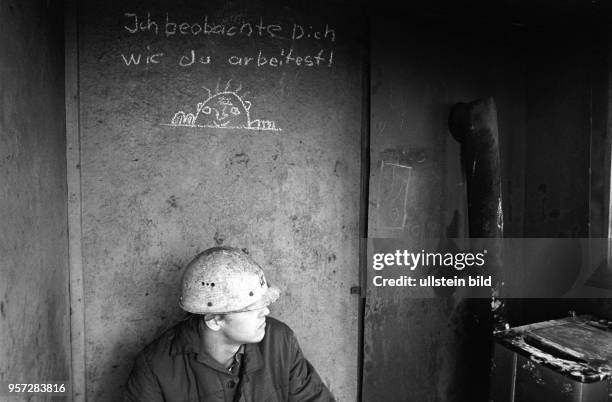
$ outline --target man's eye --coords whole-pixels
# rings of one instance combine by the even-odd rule
[[[241,114],[240,113],[240,112],[238,108],[236,107],[232,107],[231,109],[231,113],[235,115]]]
[[[209,106],[205,106],[202,111],[206,114],[210,114],[211,112],[211,108]]]

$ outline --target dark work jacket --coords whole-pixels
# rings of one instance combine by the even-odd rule
[[[279,402],[291,401],[326,402],[335,400],[312,366],[304,357],[293,332],[287,325],[273,318],[267,317],[265,335],[261,343],[245,345],[241,380],[220,365],[210,364],[211,358],[204,352],[199,327],[199,318],[191,317],[179,323],[164,333],[141,352],[137,357],[126,387],[125,401],[155,402],[159,401],[174,402],[194,401],[225,402],[227,389],[239,383],[241,393],[245,402]]]

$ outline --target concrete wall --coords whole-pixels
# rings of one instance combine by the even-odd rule
[[[554,27],[518,27],[502,23],[490,23],[485,10],[477,17],[463,11],[434,13],[395,10],[395,19],[381,11],[373,20],[372,51],[371,169],[369,237],[400,237],[419,249],[422,239],[466,236],[465,181],[460,170],[460,147],[448,132],[447,121],[452,104],[493,96],[497,104],[501,152],[505,237],[551,236],[587,236],[588,228],[590,119],[589,115],[591,52],[587,35],[563,34]],[[422,299],[414,298],[414,290],[369,287],[367,293],[365,323],[364,400],[425,401],[484,401],[488,398],[489,342],[486,320],[486,300],[463,302],[452,295],[436,296],[424,289]],[[515,301],[508,304],[513,326],[527,319],[555,318],[561,310],[567,312],[569,303],[560,308],[550,301]],[[384,170],[385,163],[397,163],[408,168],[395,167],[395,182],[390,182]]]
[[[422,239],[467,236],[466,182],[461,172],[460,147],[448,131],[447,121],[452,104],[494,95],[498,107],[502,154],[511,154],[512,147],[521,147],[520,134],[524,126],[524,112],[521,107],[523,96],[520,85],[520,69],[502,44],[458,24],[452,26],[438,21],[398,16],[390,21],[387,16],[374,19],[372,42],[372,100],[370,208],[369,237],[400,237],[419,250]],[[486,386],[474,386],[479,375],[487,375],[486,350],[483,357],[469,344],[487,340],[473,320],[483,303],[470,306],[452,295],[438,297],[423,290],[422,299],[407,296],[408,289],[376,288],[368,287],[365,320],[364,400],[443,401],[481,400],[487,392]],[[397,163],[410,168],[394,186],[386,185],[383,163]],[[407,205],[394,205],[405,218],[396,229],[388,213],[396,191],[407,191]],[[515,198],[520,199],[513,214],[520,216],[522,176],[512,177]],[[520,153],[514,153],[512,163],[519,172],[522,162]],[[466,358],[471,360],[471,370],[466,370]],[[503,186],[508,186],[511,179],[505,178]]]
[[[0,8],[0,227],[0,381],[34,382],[50,380],[69,381],[70,356],[68,284],[66,170],[64,89],[63,16],[63,4],[55,1],[2,1]]]
[[[592,112],[605,105],[605,99],[597,98],[598,92],[607,87],[605,73],[605,60],[596,59],[606,45],[600,40],[594,41],[585,28],[581,33],[552,29],[531,33],[529,46],[525,47],[524,56],[530,63],[531,67],[525,69],[525,105],[526,117],[524,159],[525,171],[523,237],[597,237],[597,230],[591,234],[590,227],[597,228],[607,226],[605,217],[601,213],[599,220],[589,220],[590,201],[595,194],[590,186],[590,164],[596,161],[591,150],[592,136],[597,135],[597,127],[605,126],[606,116]],[[537,299],[531,300],[509,300],[508,309],[510,322],[515,326],[566,316],[571,309],[580,314],[600,314],[604,312],[597,303],[581,300]],[[562,277],[559,272],[540,272],[539,278]],[[597,174],[604,174],[601,166],[596,166]]]
[[[357,321],[358,295],[350,295],[350,287],[358,284],[359,155],[361,112],[361,67],[360,50],[350,18],[340,18],[344,9],[298,2],[273,6],[268,2],[99,2],[80,8],[79,35],[83,255],[87,384],[88,400],[116,401],[138,351],[182,315],[177,303],[182,268],[198,252],[218,244],[246,247],[265,270],[270,282],[283,288],[283,295],[272,308],[272,315],[288,323],[296,332],[306,354],[340,401],[353,401],[357,392]],[[288,40],[155,35],[151,33],[131,34],[122,27],[131,23],[124,13],[148,14],[157,21],[165,21],[166,11],[176,21],[227,21],[246,19],[293,24],[330,24],[338,31],[333,66],[321,68],[291,67],[268,68],[227,66],[229,55],[257,55],[258,49],[270,54],[292,45]],[[250,100],[252,117],[273,120],[282,131],[167,126],[177,109],[195,113],[195,105],[226,84]],[[167,55],[159,65],[127,66],[120,55],[149,50]],[[180,54],[191,49],[216,57],[210,65],[179,66]],[[294,51],[313,53],[330,45],[304,40],[294,45]]]

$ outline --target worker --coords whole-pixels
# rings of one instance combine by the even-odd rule
[[[164,401],[249,402],[272,401],[334,401],[334,398],[313,367],[303,355],[295,335],[285,323],[267,316],[270,312],[268,306],[279,298],[279,288],[269,286],[259,265],[243,250],[227,247],[215,247],[203,251],[188,264],[183,275],[179,306],[187,312],[187,317],[163,333],[137,356],[125,390],[125,401]]]

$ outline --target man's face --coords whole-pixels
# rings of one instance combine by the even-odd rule
[[[258,309],[244,312],[232,313],[227,314],[223,319],[222,331],[228,340],[237,344],[252,343],[257,343],[261,341],[265,334],[265,329],[266,323],[265,318],[270,312],[266,306]]]

